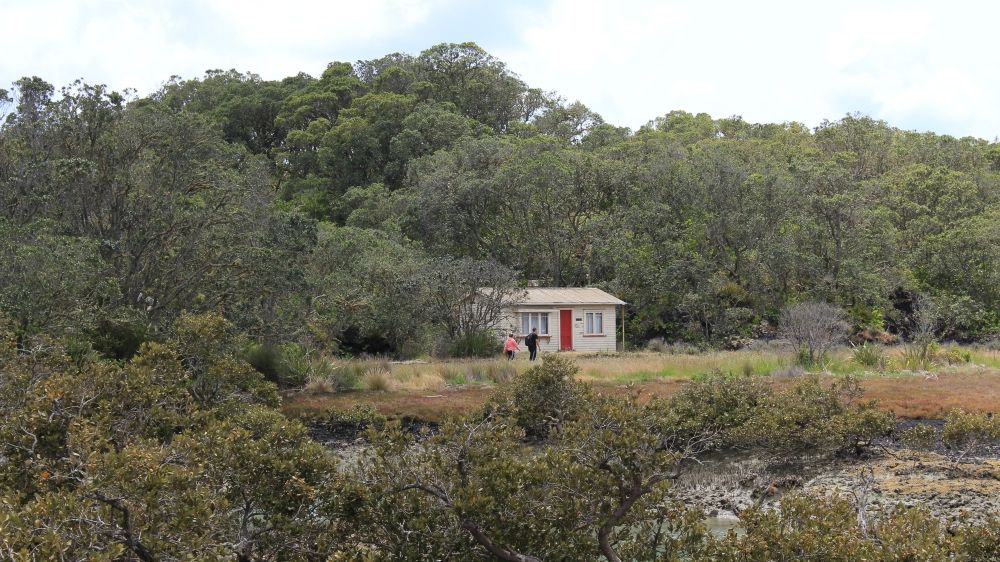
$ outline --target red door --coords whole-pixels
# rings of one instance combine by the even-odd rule
[[[560,350],[572,350],[573,346],[573,325],[572,310],[567,309],[565,310],[560,310]]]

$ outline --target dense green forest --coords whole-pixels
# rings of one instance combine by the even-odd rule
[[[1000,146],[983,140],[904,131],[865,116],[852,114],[812,129],[797,123],[762,124],[673,110],[635,131],[609,124],[586,106],[528,86],[493,56],[469,43],[436,45],[415,56],[398,53],[354,64],[334,62],[318,77],[302,74],[275,81],[233,71],[209,71],[202,79],[172,79],[148,98],[78,82],[59,91],[38,77],[20,79],[1,95],[6,118],[0,131],[0,306],[22,337],[44,332],[77,338],[111,357],[130,357],[144,340],[162,338],[182,312],[219,312],[260,346],[296,345],[335,353],[373,352],[407,356],[448,352],[452,341],[471,336],[455,329],[447,297],[470,289],[536,280],[555,286],[599,285],[629,302],[627,338],[635,345],[655,336],[721,346],[769,335],[786,304],[818,299],[847,309],[856,329],[884,330],[907,337],[917,309],[933,309],[937,336],[957,340],[983,339],[1000,331]]]

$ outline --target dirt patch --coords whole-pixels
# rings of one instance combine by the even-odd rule
[[[865,399],[877,399],[884,409],[892,411],[901,418],[931,419],[942,418],[949,409],[960,408],[971,411],[1000,412],[1000,370],[977,368],[971,370],[933,374],[921,374],[866,377],[862,382]],[[294,417],[305,413],[320,413],[331,408],[346,409],[357,403],[368,403],[391,419],[410,418],[438,423],[452,417],[472,413],[483,405],[494,389],[489,385],[459,385],[421,392],[412,390],[388,392],[354,391],[334,394],[313,394],[294,392],[286,394],[282,408],[286,414]],[[602,393],[619,394],[638,392],[642,401],[654,396],[666,398],[676,394],[691,381],[681,378],[664,378],[650,381],[627,384],[618,384],[610,382],[593,382],[595,389]],[[777,385],[793,384],[795,380],[773,379]]]
[[[439,423],[453,417],[470,414],[482,406],[492,391],[489,386],[471,386],[450,387],[438,392],[428,393],[356,391],[333,394],[317,394],[295,393],[285,395],[281,410],[290,417],[300,417],[306,414],[317,414],[332,409],[346,410],[359,403],[369,404],[389,419],[413,419]]]
[[[804,490],[820,493],[834,493],[847,494],[863,485],[870,478],[869,511],[876,513],[900,505],[907,507],[921,506],[930,510],[935,516],[951,520],[966,519],[983,520],[987,515],[1000,513],[1000,459],[975,459],[960,463],[940,454],[908,451],[900,451],[896,454],[859,465],[848,466],[833,470],[815,478],[804,485]]]

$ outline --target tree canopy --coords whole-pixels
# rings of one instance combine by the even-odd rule
[[[1000,212],[1000,147],[984,140],[900,130],[864,115],[851,114],[811,129],[795,122],[762,124],[673,110],[635,131],[615,126],[582,103],[528,86],[502,62],[473,43],[436,45],[416,55],[398,53],[355,63],[331,62],[319,77],[301,74],[274,81],[246,72],[213,70],[196,79],[173,78],[147,98],[79,81],[59,90],[36,76],[19,79],[2,97],[11,109],[0,129],[0,228],[4,233],[0,310],[17,321],[19,333],[74,333],[111,355],[133,354],[142,339],[161,338],[182,312],[218,312],[266,348],[291,343],[338,352],[378,351],[406,355],[443,336],[457,337],[459,317],[429,310],[428,299],[473,262],[510,272],[515,282],[530,279],[554,286],[601,286],[627,301],[631,344],[655,337],[725,346],[775,332],[783,309],[798,302],[825,301],[848,310],[853,330],[888,330],[906,338],[913,323],[911,304],[923,299],[941,312],[934,328],[939,336],[968,341],[1000,332],[995,218]]]

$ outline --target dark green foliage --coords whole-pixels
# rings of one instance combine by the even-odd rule
[[[127,360],[135,355],[143,343],[149,339],[149,325],[145,323],[139,318],[112,319],[108,318],[102,318],[88,335],[94,349],[106,357],[114,359]]]
[[[757,124],[674,110],[635,132],[606,123],[587,106],[530,88],[497,59],[473,43],[435,45],[417,55],[395,54],[354,64],[333,61],[318,78],[302,74],[271,82],[251,73],[211,70],[202,79],[172,80],[150,98],[136,99],[79,81],[60,92],[37,77],[20,79],[4,97],[18,101],[0,130],[0,217],[4,238],[0,308],[21,322],[20,331],[93,333],[94,347],[110,357],[129,357],[140,339],[159,336],[183,310],[219,312],[267,348],[293,341],[339,353],[441,354],[423,334],[443,328],[455,339],[459,315],[428,307],[424,298],[436,290],[434,264],[486,263],[550,285],[601,285],[628,302],[629,336],[640,342],[657,337],[731,349],[773,334],[788,303],[823,302],[849,309],[853,329],[886,330],[910,339],[923,301],[936,303],[930,334],[962,341],[988,338],[1000,330],[998,228],[1000,173],[995,166],[997,147],[983,140],[901,131],[871,118],[851,114],[811,130],[799,124]],[[822,363],[822,350],[805,345],[809,363]],[[122,333],[123,325],[144,326],[145,335]],[[352,227],[330,235],[332,225]]]
[[[310,374],[310,362],[301,346],[294,344],[285,344],[275,348],[257,344],[250,344],[244,352],[244,356],[247,362],[270,381],[282,388],[297,387],[302,386]]]
[[[541,365],[534,366],[516,377],[513,382],[500,388],[485,407],[486,416],[497,415],[511,418],[530,440],[545,440],[551,433],[561,431],[566,423],[578,417],[584,410],[589,388],[574,380],[579,368],[568,358],[554,354],[545,354]]]
[[[766,396],[757,410],[739,430],[738,443],[760,447],[779,454],[813,451],[858,454],[865,452],[878,437],[888,436],[896,423],[892,413],[883,411],[873,402],[856,402],[861,393],[857,379],[844,378],[825,385],[818,376],[810,376],[795,385]]]
[[[448,354],[453,357],[492,357],[501,353],[502,349],[501,343],[495,331],[485,330],[480,330],[466,333],[459,336],[448,345]]]
[[[791,560],[811,559],[835,561],[874,560],[883,561],[900,560],[944,561],[952,559],[955,547],[953,540],[940,523],[924,511],[917,509],[898,509],[885,515],[869,527],[860,526],[855,506],[844,497],[822,498],[803,496],[784,496],[779,511],[751,510],[740,515],[746,532],[740,538],[732,534],[718,545],[712,560],[751,561]],[[958,559],[974,560],[963,552]]]
[[[996,526],[944,531],[920,511],[898,511],[864,528],[854,507],[839,500],[787,500],[780,511],[746,513],[747,535],[716,541],[706,534],[698,513],[667,501],[669,482],[697,453],[753,447],[767,455],[863,454],[894,425],[891,415],[858,401],[855,381],[809,379],[774,389],[751,377],[707,376],[670,401],[598,396],[574,380],[575,366],[556,354],[503,386],[478,418],[450,423],[435,437],[395,430],[370,411],[330,414],[339,423],[383,428],[372,452],[349,479],[299,425],[276,414],[277,385],[332,390],[388,385],[383,372],[316,360],[312,351],[406,355],[489,354],[497,348],[487,333],[524,278],[559,286],[602,286],[628,302],[628,337],[731,347],[774,334],[789,303],[830,303],[827,338],[797,338],[808,364],[822,364],[827,347],[852,329],[887,330],[912,342],[904,359],[914,369],[969,360],[934,339],[985,339],[1000,331],[1000,149],[988,141],[902,131],[865,116],[849,115],[811,130],[797,123],[763,125],[674,110],[635,132],[606,123],[589,108],[528,87],[500,61],[470,42],[350,64],[334,61],[317,78],[302,74],[274,82],[234,71],[209,71],[202,79],[172,81],[144,100],[78,81],[59,92],[39,77],[22,78],[0,100],[15,106],[0,128],[0,550],[9,559],[147,559],[588,559],[755,559],[996,560]],[[961,457],[997,441],[996,421],[956,411],[946,423],[941,439]],[[883,354],[864,347],[857,361],[878,368]],[[934,435],[913,429],[907,441],[928,442]],[[468,377],[506,380],[509,369]]]
[[[990,414],[969,412],[960,409],[950,411],[946,418],[941,437],[942,443],[954,452],[960,459],[968,454],[974,454],[982,447],[994,445],[1000,442],[1000,420]]]
[[[703,438],[708,439],[702,446],[706,449],[722,449],[741,446],[744,442],[739,435],[746,425],[763,411],[772,395],[771,389],[764,379],[745,376],[734,377],[720,372],[714,372],[684,388],[677,396],[670,400],[665,409],[665,415],[671,420],[672,432],[671,437],[680,444]]]

